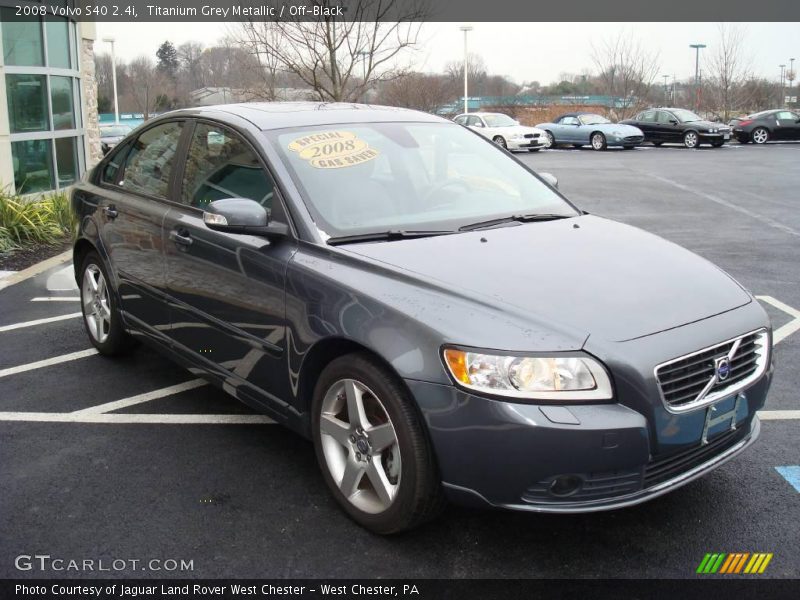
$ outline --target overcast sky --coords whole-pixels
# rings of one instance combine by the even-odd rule
[[[718,23],[473,23],[474,30],[469,34],[470,51],[481,55],[492,73],[508,75],[518,83],[535,80],[545,84],[556,80],[561,72],[580,73],[585,69],[592,69],[592,45],[601,43],[605,37],[613,37],[622,32],[634,36],[660,55],[660,74],[674,75],[681,80],[694,75],[694,51],[687,46],[691,43],[706,43],[710,52],[718,36]],[[108,51],[108,45],[99,40],[106,36],[115,36],[117,56],[127,60],[146,53],[154,58],[158,46],[166,39],[177,45],[190,40],[200,41],[207,46],[222,38],[235,23],[97,23],[96,52]],[[799,23],[749,23],[737,25],[745,30],[747,45],[745,52],[757,74],[779,81],[779,64],[788,64],[791,57],[800,58]],[[463,59],[463,35],[459,30],[460,23],[429,23],[423,26],[422,37],[425,43],[409,57],[417,70],[434,72],[442,70],[449,61]]]

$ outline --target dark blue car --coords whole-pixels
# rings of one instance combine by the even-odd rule
[[[73,260],[89,339],[103,355],[120,355],[140,339],[312,441],[325,480],[343,509],[358,523],[381,534],[402,531],[434,517],[447,499],[466,504],[539,512],[585,512],[633,505],[667,492],[721,465],[755,440],[771,374],[771,328],[765,313],[747,290],[715,266],[684,249],[638,229],[582,212],[545,180],[490,141],[452,122],[414,111],[358,105],[303,103],[230,105],[172,112],[146,123],[116,146],[72,193],[78,224]]]

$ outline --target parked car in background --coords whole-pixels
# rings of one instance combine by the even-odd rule
[[[772,109],[763,111],[739,118],[734,119],[729,123],[733,130],[733,136],[741,143],[751,142],[758,144],[764,144],[770,141],[793,140],[800,140],[800,116],[799,112],[783,109]]]
[[[132,131],[132,128],[126,125],[100,125],[100,136],[101,146],[104,156],[113,148]]]
[[[426,113],[383,107],[313,102],[240,104],[174,111],[149,121],[109,153],[71,193],[77,222],[74,263],[87,337],[102,355],[121,354],[139,339],[312,441],[324,481],[343,510],[366,529],[385,534],[409,529],[440,513],[445,497],[463,504],[534,512],[575,513],[626,507],[660,496],[718,467],[749,446],[759,435],[758,411],[764,404],[771,379],[771,327],[765,311],[749,292],[712,263],[649,232],[583,212],[519,160],[454,123]]]
[[[601,115],[588,112],[571,112],[558,116],[553,122],[540,124],[535,127],[545,131],[550,148],[562,144],[570,144],[577,148],[588,144],[595,150],[604,150],[608,147],[622,147],[626,149],[632,149],[644,141],[644,135],[642,131],[634,126],[623,124],[616,124]]]
[[[667,143],[675,143],[682,144],[688,148],[695,148],[702,144],[709,144],[714,147],[720,147],[731,138],[731,128],[723,124],[704,120],[692,111],[678,108],[650,108],[639,113],[634,118],[621,121],[621,123],[627,124],[637,127],[644,133],[645,141],[650,142],[657,146]]]
[[[493,141],[500,146],[509,150],[522,150],[537,151],[547,146],[545,132],[538,128],[523,126],[517,121],[502,113],[480,112],[461,114],[454,118],[455,122],[470,128]]]

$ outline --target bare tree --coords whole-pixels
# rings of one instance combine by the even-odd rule
[[[658,71],[658,54],[648,51],[641,42],[633,38],[629,33],[621,32],[617,37],[607,39],[598,47],[593,47],[592,59],[599,72],[598,82],[604,93],[616,99],[615,111],[619,119],[627,117],[638,109],[646,101]]]
[[[132,60],[128,66],[129,87],[127,92],[131,95],[134,104],[139,111],[143,113],[144,119],[147,120],[155,109],[159,99],[165,92],[165,84],[163,75],[158,72],[152,59],[143,55]]]
[[[430,112],[434,112],[455,100],[460,95],[460,89],[449,77],[445,75],[410,72],[384,84],[381,89],[378,96],[379,102],[383,104],[408,108]]]
[[[236,41],[269,68],[294,74],[322,100],[344,101],[360,99],[370,87],[396,77],[400,71],[395,64],[402,52],[413,47],[417,42],[422,21],[427,14],[426,0],[354,0],[347,4],[346,21],[334,16],[325,16],[316,21],[305,22],[299,17],[265,23],[254,20],[237,24],[233,36]],[[326,8],[330,7],[328,0],[310,0],[313,4]]]
[[[740,27],[720,24],[718,28],[719,35],[717,42],[708,54],[705,63],[705,71],[706,93],[705,102],[706,106],[715,112],[727,122],[734,110],[741,107],[743,99],[742,86],[749,76],[749,65],[750,61],[743,56],[743,49],[745,45],[745,31]]]
[[[485,62],[482,56],[469,52],[467,60],[467,74],[469,93],[472,95],[485,95],[484,89],[488,76],[488,70]],[[458,85],[463,89],[464,67],[464,60],[456,60],[448,63],[445,67],[445,72],[454,83]]]

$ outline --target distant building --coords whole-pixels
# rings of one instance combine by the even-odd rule
[[[212,106],[222,104],[245,102],[255,100],[263,100],[267,95],[256,90],[225,87],[204,87],[190,92],[190,101],[192,106]],[[302,101],[312,99],[314,94],[311,89],[279,87],[275,89],[276,101]]]
[[[0,187],[8,187],[17,193],[26,194],[62,189],[73,183],[101,158],[97,109],[97,89],[94,67],[95,24],[88,22],[78,23],[61,18],[49,17],[45,20],[19,20],[12,5],[42,6],[37,2],[22,0],[0,0],[0,38],[2,45],[0,56]]]

